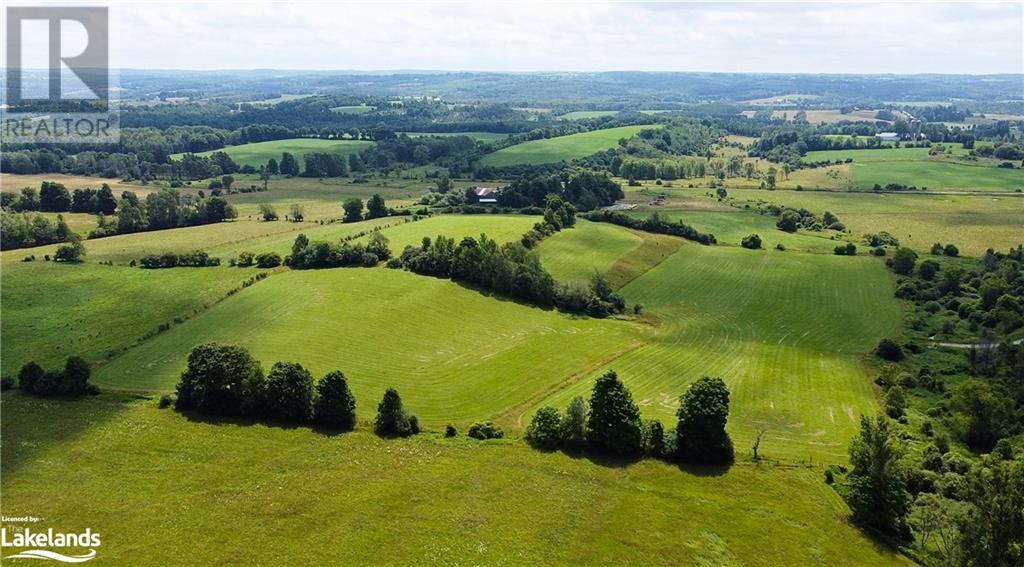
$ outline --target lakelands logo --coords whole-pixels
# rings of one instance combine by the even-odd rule
[[[81,563],[93,559],[96,555],[96,548],[101,545],[100,535],[87,528],[83,532],[75,533],[67,533],[56,531],[52,528],[45,531],[34,531],[29,528],[17,531],[5,527],[0,530],[0,543],[6,554],[7,548],[18,548],[23,550],[9,555],[3,555],[2,559],[6,560],[15,559],[45,559],[54,560],[66,563]],[[75,555],[67,554],[53,550],[52,548],[89,548],[87,553]]]
[[[39,7],[9,6],[3,12],[6,56],[4,100],[0,108],[3,126],[2,141],[6,143],[87,143],[107,144],[119,142],[119,117],[111,64],[110,20],[108,7]]]

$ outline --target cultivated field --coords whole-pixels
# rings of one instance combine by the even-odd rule
[[[615,146],[619,139],[632,137],[641,130],[658,126],[623,126],[540,140],[529,141],[507,147],[485,156],[481,161],[482,166],[507,166],[525,164],[540,164],[566,161],[587,156]]]
[[[359,105],[352,105],[333,107],[329,110],[333,112],[343,114],[363,114],[375,111],[377,107],[364,104]]]
[[[506,139],[510,134],[494,132],[469,131],[467,132],[401,132],[413,138],[419,137],[432,136],[444,137],[459,136],[466,136],[484,142],[489,142]]]
[[[594,118],[598,118],[608,116],[614,116],[620,112],[616,110],[597,110],[593,111],[575,111],[560,115],[558,118],[565,120],[587,119]]]
[[[356,153],[365,149],[372,145],[371,141],[351,140],[330,140],[314,138],[296,138],[292,139],[268,141],[228,147],[196,154],[202,156],[208,156],[217,151],[222,151],[226,153],[239,165],[250,165],[254,167],[265,165],[269,159],[273,158],[280,162],[282,153],[287,152],[291,153],[301,162],[303,154],[318,152],[323,153],[334,153],[344,155]],[[180,159],[183,154],[174,154],[171,159]]]

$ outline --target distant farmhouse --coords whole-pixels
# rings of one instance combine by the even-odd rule
[[[497,204],[497,189],[492,187],[476,187],[472,190],[478,203],[483,204]]]

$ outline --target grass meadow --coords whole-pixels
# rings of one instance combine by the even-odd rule
[[[645,126],[627,126],[597,130],[552,138],[528,141],[501,149],[485,156],[481,161],[481,165],[499,167],[526,164],[539,164],[552,163],[584,157],[615,146],[619,139],[632,137],[641,130],[657,127],[655,124]]]
[[[279,161],[283,152],[293,153],[301,165],[302,155],[316,152],[346,155],[357,153],[371,146],[373,142],[361,140],[331,140],[315,138],[293,138],[295,139],[276,140],[224,147],[220,149],[195,154],[206,157],[217,151],[225,151],[238,165],[249,165],[256,167],[266,164],[271,157]],[[180,159],[184,154],[171,155],[171,159]]]
[[[752,251],[737,247],[706,247],[689,243],[620,290],[630,304],[639,303],[655,322],[654,334],[641,345],[594,371],[594,376],[608,369],[616,370],[638,400],[644,416],[672,422],[678,399],[688,383],[704,375],[723,376],[732,390],[733,402],[729,428],[738,448],[746,449],[758,428],[770,430],[763,449],[775,457],[842,460],[860,415],[876,411],[875,394],[865,356],[881,338],[897,330],[901,310],[892,295],[892,281],[880,259],[862,257],[853,258],[770,250]],[[591,380],[583,380],[552,395],[543,403],[563,407],[574,394],[587,395]]]
[[[428,434],[405,440],[381,440],[362,429],[337,437],[302,428],[193,419],[156,407],[154,401],[109,394],[74,402],[35,399],[5,391],[1,420],[8,441],[2,445],[4,513],[9,516],[45,514],[47,521],[103,534],[97,561],[140,565],[254,563],[411,564],[604,564],[780,565],[809,564],[850,565],[906,564],[905,559],[870,540],[848,523],[846,507],[815,470],[740,463],[728,469],[685,469],[650,459],[636,463],[596,462],[579,456],[535,451],[515,441],[476,442],[465,438],[444,439]],[[372,401],[359,398],[360,418],[371,418]],[[55,490],[72,479],[74,490]]]

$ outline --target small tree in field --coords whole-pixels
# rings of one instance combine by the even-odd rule
[[[685,462],[708,464],[716,464],[731,463],[734,459],[733,443],[725,429],[729,411],[729,392],[722,378],[703,377],[691,385],[687,391],[681,398],[678,411],[677,448],[679,458]]]
[[[276,362],[267,377],[266,392],[266,401],[268,412],[272,417],[287,421],[305,422],[311,420],[313,413],[313,379],[311,374],[298,363]]]
[[[176,408],[187,410],[195,410],[214,415],[240,415],[244,413],[255,413],[259,408],[265,384],[263,373],[258,362],[242,347],[230,345],[222,345],[211,343],[194,347],[189,355],[187,367],[177,386]]]
[[[375,432],[379,435],[387,437],[404,437],[418,433],[418,425],[415,420],[415,416],[411,416],[404,410],[402,401],[397,391],[392,388],[388,388],[383,397],[378,407],[378,412],[374,422]]]
[[[586,426],[588,411],[587,403],[582,396],[575,396],[568,405],[564,416],[561,421],[561,436],[563,441],[569,445],[578,447],[583,445],[586,439]]]
[[[629,391],[619,379],[614,371],[609,371],[596,380],[590,403],[590,413],[587,423],[587,441],[597,448],[614,453],[626,455],[639,453],[643,448],[642,429],[639,411]]]
[[[525,435],[526,440],[533,446],[544,449],[551,449],[556,447],[562,442],[561,421],[561,416],[557,409],[547,406],[537,411],[526,430]]]
[[[352,198],[345,201],[342,206],[344,211],[343,222],[348,223],[362,220],[363,201],[357,198]]]
[[[366,206],[367,210],[366,218],[369,219],[384,217],[388,215],[387,207],[386,207],[384,199],[378,194],[374,194],[367,202]]]
[[[337,370],[329,373],[322,378],[317,386],[317,398],[314,413],[316,423],[325,428],[346,431],[353,430],[356,424],[355,399],[348,386],[347,381],[343,373]]]

